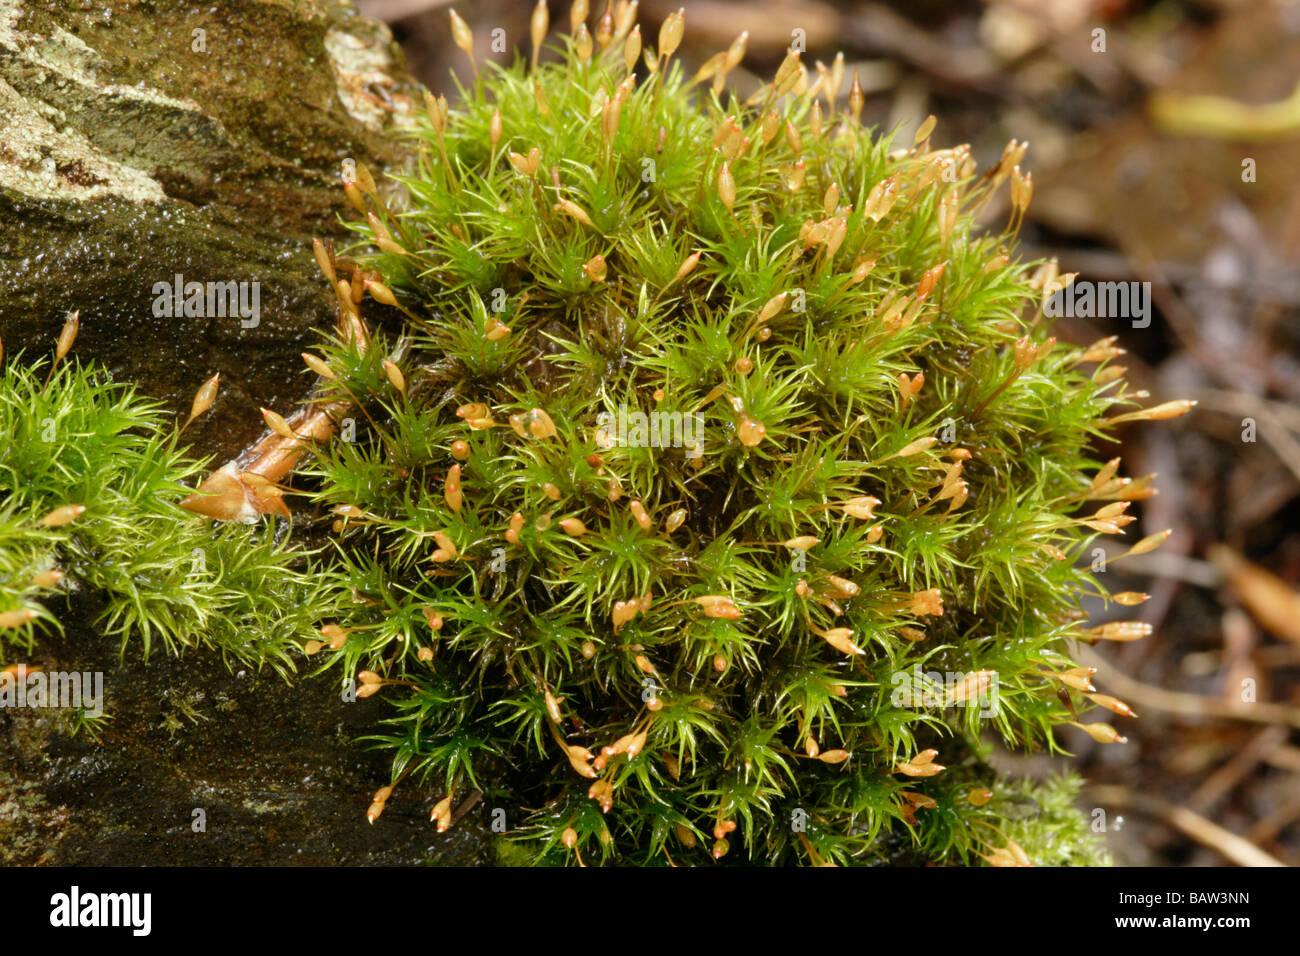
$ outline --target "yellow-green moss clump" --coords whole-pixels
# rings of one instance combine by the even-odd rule
[[[810,72],[795,54],[745,103],[723,92],[744,38],[688,77],[673,57],[684,20],[670,16],[650,49],[621,2],[589,32],[583,21],[536,65],[481,65],[456,104],[429,99],[419,169],[387,200],[362,169],[346,192],[366,217],[357,230],[378,252],[358,262],[321,254],[339,289],[344,334],[327,348],[329,399],[362,402],[355,441],[336,443],[317,456],[320,500],[335,510],[341,557],[323,653],[397,708],[378,744],[392,749],[394,783],[372,805],[424,795],[443,829],[476,789],[507,830],[551,862],[1084,862],[1098,859],[1063,782],[1037,791],[1001,782],[983,758],[992,742],[1057,750],[1060,725],[1079,721],[1099,741],[1119,739],[1109,720],[1124,704],[1097,694],[1067,651],[1069,640],[1141,636],[1135,624],[1089,632],[1078,610],[1083,593],[1104,593],[1089,563],[1097,534],[1121,533],[1129,503],[1152,490],[1091,458],[1088,445],[1122,418],[1172,416],[1182,407],[1110,415],[1133,402],[1105,341],[1085,352],[1049,339],[1039,305],[1066,282],[1051,264],[1019,264],[1008,253],[1032,189],[1015,142],[988,171],[978,172],[967,147],[935,148],[929,120],[908,143],[860,127],[861,91],[840,64]],[[402,341],[370,340],[356,315],[363,291],[405,313]],[[1012,223],[1000,234],[976,235],[973,214],[1009,185]],[[468,26],[453,17],[458,44],[472,50]]]

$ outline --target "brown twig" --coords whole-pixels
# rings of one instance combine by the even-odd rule
[[[1240,866],[1263,867],[1282,867],[1287,865],[1246,839],[1225,829],[1186,807],[1176,805],[1148,794],[1139,793],[1118,785],[1098,785],[1089,788],[1089,794],[1100,803],[1132,810],[1158,818],[1202,845],[1214,850],[1230,862]]]
[[[1264,724],[1282,724],[1300,730],[1300,709],[1270,702],[1238,703],[1196,694],[1172,691],[1135,680],[1115,668],[1096,652],[1085,648],[1080,648],[1078,656],[1080,664],[1096,667],[1101,679],[1120,697],[1135,705],[1138,710],[1147,709],[1197,718],[1225,719]]]

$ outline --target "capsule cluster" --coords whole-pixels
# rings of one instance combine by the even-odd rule
[[[1042,304],[1073,279],[1049,263],[1019,264],[1010,252],[1034,188],[1017,141],[983,172],[965,145],[938,147],[933,116],[903,143],[862,126],[863,91],[840,57],[827,67],[791,51],[770,79],[742,101],[726,85],[745,53],[745,36],[689,71],[677,60],[687,14],[670,14],[653,37],[643,35],[633,2],[612,3],[594,19],[582,0],[572,5],[569,35],[552,39],[545,2],[534,10],[528,63],[475,65],[459,97],[428,96],[417,173],[378,187],[365,173],[346,189],[364,251],[326,264],[358,276],[398,333],[345,328],[362,300],[354,283],[340,297],[340,334],[323,348],[327,399],[355,401],[366,419],[355,441],[321,447],[314,468],[341,547],[332,661],[373,678],[396,708],[379,741],[395,750],[394,778],[449,802],[508,781],[514,831],[547,859],[689,863],[734,859],[821,864],[891,860],[1063,862],[1092,851],[1017,843],[1002,814],[1017,786],[999,779],[980,756],[987,742],[1060,748],[1059,727],[1075,723],[1100,742],[1122,739],[1093,709],[1132,717],[1125,704],[1098,692],[1068,653],[1068,640],[1136,640],[1140,625],[1081,621],[1080,596],[1105,593],[1097,538],[1124,533],[1130,503],[1152,494],[1151,482],[1089,458],[1089,441],[1121,420],[1170,417],[1185,407],[1139,410],[1109,339],[1080,351],[1048,337]],[[1011,212],[1004,229],[978,233],[972,218],[1000,195]],[[473,64],[473,28],[453,12],[454,39]],[[918,673],[949,675],[938,695],[899,694],[927,683]],[[1068,794],[1056,788],[1043,813],[1069,815]],[[439,802],[440,829],[457,815]]]

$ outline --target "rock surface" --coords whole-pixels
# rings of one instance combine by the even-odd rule
[[[62,0],[0,0],[0,333],[7,350],[50,347],[68,309],[81,309],[82,329],[76,349],[180,408],[202,380],[219,370],[227,386],[216,412],[192,436],[204,450],[229,454],[262,430],[253,408],[288,404],[306,386],[298,353],[313,341],[311,330],[331,321],[330,297],[310,254],[310,238],[338,232],[342,175],[347,162],[364,162],[376,172],[402,164],[408,155],[397,128],[410,110],[412,88],[387,27],[357,15],[345,0],[229,0],[205,6],[143,0],[107,4]],[[256,316],[168,316],[155,309],[158,283],[174,284],[177,274],[187,283],[242,283],[250,294],[256,282],[258,308]]]
[[[183,411],[198,384],[218,370],[224,387],[215,411],[186,433],[196,452],[227,458],[262,431],[257,405],[286,409],[308,388],[298,354],[313,341],[312,329],[332,322],[331,298],[310,256],[310,237],[339,233],[340,177],[347,159],[365,161],[377,174],[407,159],[398,128],[410,107],[410,85],[386,27],[359,16],[342,0],[224,0],[219,4],[0,0],[0,334],[6,349],[50,350],[67,310],[80,309],[83,327],[74,352]],[[68,636],[41,642],[31,662],[49,669],[103,672],[108,722],[99,743],[70,729],[62,712],[0,710],[0,864],[400,864],[484,862],[490,854],[475,812],[442,837],[429,825],[427,800],[404,799],[401,788],[375,827],[364,820],[371,793],[388,780],[386,759],[354,743],[386,715],[381,701],[343,702],[330,684],[305,677],[289,686],[270,674],[234,674],[200,654],[141,662],[132,650],[124,658],[89,627],[92,596],[77,595],[60,612]],[[178,273],[185,281],[259,283],[260,316],[255,325],[236,317],[155,316],[155,283],[172,283]]]

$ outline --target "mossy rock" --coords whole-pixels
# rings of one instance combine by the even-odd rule
[[[214,8],[152,1],[90,7],[70,0],[38,3],[0,0],[0,108],[6,116],[6,134],[0,148],[0,216],[8,225],[0,235],[0,333],[7,349],[50,346],[68,310],[82,311],[79,356],[100,361],[180,408],[206,376],[223,371],[226,400],[194,436],[199,445],[230,453],[262,427],[246,409],[289,400],[306,388],[297,355],[331,313],[327,289],[312,264],[309,239],[336,232],[342,170],[349,159],[381,171],[400,167],[408,158],[400,136],[390,135],[410,111],[410,82],[387,27],[357,15],[349,2],[233,0]],[[259,283],[259,319],[157,316],[154,287],[180,274],[186,281]]]

